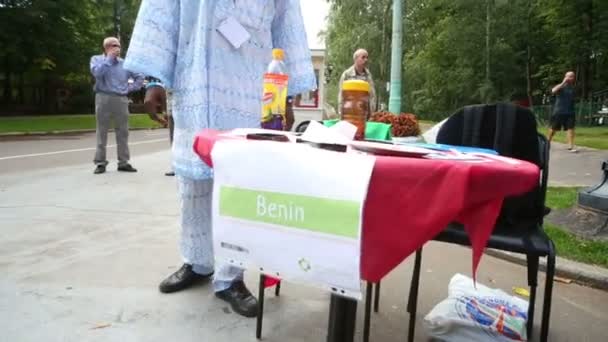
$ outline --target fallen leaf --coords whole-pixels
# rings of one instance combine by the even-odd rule
[[[554,279],[555,281],[563,283],[568,284],[572,283],[573,281],[572,279],[566,278],[555,276]]]
[[[91,328],[91,330],[99,329],[103,329],[111,326],[111,323],[100,323],[102,324],[98,324]]]
[[[513,287],[512,289],[514,293],[524,297],[530,297],[530,293],[527,289],[519,287]]]

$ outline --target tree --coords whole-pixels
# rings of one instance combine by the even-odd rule
[[[25,0],[2,0],[0,4],[0,41],[2,48],[0,52],[0,74],[2,78],[2,104],[9,104],[38,104],[42,106],[41,110],[51,112],[56,109],[56,88],[77,86],[84,90],[90,86],[89,58],[93,55],[101,52],[101,43],[104,36],[113,34],[113,22],[107,19],[114,7],[114,1],[44,0],[31,1]],[[121,35],[130,37],[131,31],[140,0],[123,0],[120,4],[124,9],[120,18],[122,27],[129,27],[123,31]],[[128,41],[128,37],[123,38]]]
[[[379,101],[388,100],[385,84],[389,80],[390,66],[390,48],[391,26],[390,21],[392,0],[349,0],[347,1],[331,1],[327,31],[325,35],[328,48],[328,63],[334,71],[329,81],[328,101],[335,106],[337,102],[337,83],[341,73],[354,63],[352,57],[355,50],[359,48],[364,48],[369,52],[370,60],[369,67],[375,81]]]
[[[599,0],[406,0],[403,75],[406,110],[431,119],[440,119],[463,105],[484,102],[522,100],[539,103],[552,85],[560,81],[567,70],[576,70],[582,97],[587,99],[596,90],[608,88],[608,1]],[[368,1],[353,0],[349,1],[331,1],[330,22],[326,38],[329,60],[339,70],[350,64],[349,52],[356,46],[368,47],[370,53],[372,72],[384,81],[388,78],[384,71],[389,64],[389,56],[381,46],[390,46],[390,25],[390,13],[384,14],[391,2],[378,0]]]

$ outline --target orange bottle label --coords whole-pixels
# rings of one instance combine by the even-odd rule
[[[288,75],[266,73],[264,76],[264,81],[262,103],[262,108],[261,119],[262,123],[271,121],[276,114],[285,117],[288,80]]]

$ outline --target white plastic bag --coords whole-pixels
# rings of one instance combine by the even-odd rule
[[[431,144],[435,144],[436,142],[436,138],[438,134],[439,130],[442,126],[447,120],[449,118],[446,118],[434,126],[429,130],[427,131],[422,135],[426,143]]]
[[[455,274],[451,280],[448,289],[448,298],[436,305],[425,318],[424,323],[431,337],[444,341],[457,342],[490,341],[499,341],[510,342],[527,340],[526,329],[528,302],[522,299],[510,295],[501,290],[492,289],[478,283],[475,288],[472,279],[460,274]]]

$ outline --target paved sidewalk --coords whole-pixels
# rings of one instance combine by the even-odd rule
[[[156,290],[160,280],[179,266],[177,217],[178,211],[174,179],[162,176],[166,165],[167,150],[137,157],[138,174],[122,174],[112,170],[105,175],[93,176],[89,163],[35,171],[0,175],[0,223],[3,235],[0,245],[0,326],[5,341],[146,341],[215,341],[254,341],[255,320],[242,318],[231,312],[226,304],[214,298],[209,286],[202,286],[180,293],[164,295]],[[319,342],[325,339],[329,299],[326,293],[312,288],[285,283],[280,298],[273,298],[269,290],[264,333],[265,341]],[[555,283],[551,341],[604,341],[608,317],[608,293],[572,284]],[[470,274],[471,254],[470,249],[434,243],[425,248],[417,325],[417,341],[428,340],[422,325],[423,316],[447,294],[447,283],[455,272]],[[372,340],[385,342],[404,341],[407,331],[406,299],[412,268],[412,257],[383,281],[380,314],[373,316]],[[481,283],[511,292],[512,286],[526,286],[526,273],[523,267],[485,255],[477,276]],[[257,274],[247,273],[247,282],[253,291],[257,291]],[[357,328],[357,341],[361,340],[363,302],[361,303]],[[541,304],[539,300],[536,326],[538,334]]]
[[[567,150],[567,145],[559,143],[553,142],[550,153],[549,182],[551,186],[592,186],[598,184],[602,179],[603,173],[601,169],[602,162],[608,160],[608,150],[599,150],[583,147],[577,147],[578,153],[573,153]]]

